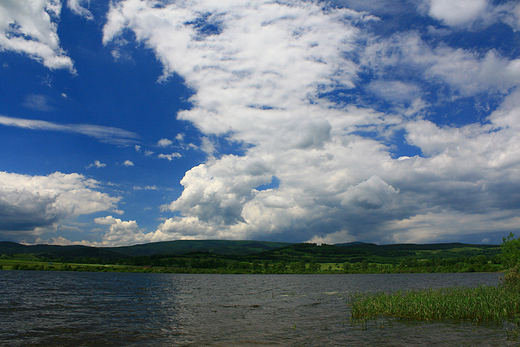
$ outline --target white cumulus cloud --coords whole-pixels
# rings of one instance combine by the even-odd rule
[[[105,233],[102,239],[102,246],[112,246],[114,247],[148,242],[146,237],[135,221],[121,221],[123,220],[110,216],[93,219],[95,223],[109,226],[109,231]]]
[[[479,27],[485,27],[498,22],[502,22],[509,25],[515,30],[520,29],[520,8],[517,1],[512,0],[508,1],[472,0],[424,0],[417,3],[421,12],[423,12],[449,26],[455,29],[459,29],[465,30],[469,28],[473,31]]]
[[[169,3],[159,7],[150,2],[127,0],[112,3],[103,32],[105,45],[116,45],[121,34],[130,29],[137,41],[153,51],[163,66],[163,79],[178,73],[195,93],[190,99],[193,108],[179,112],[178,118],[193,123],[203,134],[202,148],[208,155],[207,161],[189,170],[181,181],[184,189],[180,197],[162,208],[181,214],[165,220],[154,234],[154,238],[267,238],[348,241],[359,239],[381,242],[430,240],[437,230],[443,230],[441,237],[471,232],[480,233],[478,223],[504,218],[493,231],[510,231],[512,216],[518,210],[520,186],[514,172],[518,169],[517,101],[511,96],[483,124],[477,123],[458,127],[438,125],[419,114],[427,105],[423,99],[425,83],[451,90],[438,98],[470,97],[483,93],[512,96],[519,83],[519,61],[501,57],[494,49],[483,53],[441,45],[431,46],[415,32],[377,38],[363,31],[364,24],[377,19],[362,13],[312,2],[230,1],[222,2],[200,1]],[[360,72],[368,72],[378,77],[364,89],[397,106],[388,112],[376,111],[362,102],[335,101],[323,95],[340,91],[346,95],[360,84]],[[482,14],[488,2],[476,0],[458,21],[447,14],[449,10],[457,12],[459,2],[430,1],[432,15],[452,24],[469,23]],[[404,131],[404,142],[420,150],[421,156],[393,159],[388,141],[398,131]],[[242,146],[243,155],[220,154],[217,138]],[[448,222],[456,218],[469,221],[463,230]],[[394,75],[385,79],[389,70],[407,73],[408,81]],[[273,181],[275,175],[280,184],[267,189],[259,188]],[[207,31],[192,23],[205,23],[213,29]]]
[[[169,147],[171,146],[173,142],[170,140],[165,138],[158,140],[158,146],[161,147]]]
[[[469,22],[473,21],[481,15],[486,9],[488,5],[487,0],[431,0],[429,12],[430,15],[435,18],[443,21],[449,25],[455,25],[466,24]]]
[[[58,172],[45,176],[31,176],[4,172],[0,172],[0,235],[12,239],[17,239],[39,235],[45,232],[55,231],[59,223],[76,216],[91,214],[97,212],[110,210],[116,212],[117,204],[121,198],[108,196],[109,194],[98,192],[99,182],[77,174],[66,174]]]

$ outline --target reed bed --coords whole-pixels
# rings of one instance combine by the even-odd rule
[[[457,287],[453,288],[430,289],[415,291],[400,291],[392,293],[362,293],[352,296],[350,302],[352,319],[366,320],[382,317],[392,317],[402,319],[409,319],[429,321],[436,320],[469,320],[477,322],[486,321],[499,321],[516,318],[520,315],[520,289],[506,286],[481,286],[476,288]]]

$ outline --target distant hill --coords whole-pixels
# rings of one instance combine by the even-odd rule
[[[378,245],[373,243],[355,242],[350,242],[348,243],[334,244],[334,246],[343,247],[357,248],[376,249],[374,248],[383,249],[411,249],[432,250],[441,249],[462,248],[466,247],[471,246],[471,244],[457,243],[442,243],[420,244],[407,243],[403,244],[392,244]],[[477,247],[492,248],[499,247],[498,245],[472,245]]]
[[[354,242],[345,243],[337,244],[333,244],[334,246],[345,247],[354,246],[371,245],[378,246],[375,244],[371,243],[357,242],[358,241]]]
[[[52,258],[58,258],[63,257],[68,260],[71,260],[78,257],[85,257],[111,259],[116,259],[121,258],[121,254],[103,248],[99,248],[77,245],[64,246],[52,245],[23,245],[12,242],[0,242],[0,254],[32,254],[43,257]]]
[[[372,263],[389,263],[406,258],[415,259],[449,258],[472,257],[484,255],[487,259],[491,259],[500,253],[500,245],[476,245],[457,243],[423,244],[404,244],[382,245],[358,242],[332,245],[324,244],[320,245],[305,243],[296,244],[280,242],[254,241],[204,240],[179,240],[120,247],[91,247],[75,245],[71,246],[41,245],[23,245],[12,242],[0,242],[0,254],[31,254],[40,258],[57,259],[72,261],[78,258],[100,258],[106,261],[113,261],[123,258],[148,257],[159,255],[163,258],[170,256],[184,256],[190,258],[205,257],[223,257],[237,260],[250,261],[254,260],[276,262],[282,261],[289,262],[311,261],[325,263],[340,263],[347,262],[354,263],[366,260]]]
[[[49,245],[22,245],[17,243],[4,241],[0,243],[0,254],[34,254],[42,257],[55,258],[63,257],[67,260],[72,260],[78,257],[85,257],[109,259],[111,260],[126,257],[149,256],[160,254],[178,255],[187,253],[198,252],[209,252],[217,254],[240,256],[262,252],[290,245],[290,243],[278,242],[256,241],[238,241],[216,240],[179,240],[118,247],[92,247],[76,245],[65,246]]]
[[[471,251],[479,250],[485,254],[486,250],[493,252],[500,249],[500,245],[478,245],[459,243],[443,243],[421,244],[399,244],[379,245],[371,243],[351,242],[353,243],[335,244],[335,246],[351,249],[367,250],[369,251],[385,253],[398,251],[413,252],[435,252],[437,253],[445,251],[450,251],[456,253],[464,253],[464,250],[473,250]]]
[[[178,240],[176,241],[169,241],[153,243],[122,247],[106,248],[107,250],[128,256],[148,256],[156,254],[165,254],[176,255],[194,252],[208,252],[225,255],[244,255],[262,252],[290,245],[292,243],[279,242],[257,241],[212,240]]]
[[[368,243],[354,243],[350,244],[345,244],[335,245],[347,250],[364,251],[369,253],[376,257],[407,257],[428,259],[433,257],[442,258],[471,257],[481,255],[491,258],[499,254],[501,251],[500,245],[479,245],[459,243],[443,243],[421,244],[401,244],[379,245]]]
[[[368,243],[355,242],[351,243],[330,245],[326,244],[318,245],[305,243],[288,245],[281,248],[267,251],[250,256],[250,258],[259,260],[264,259],[275,261],[283,260],[292,262],[313,260],[317,262],[342,263],[345,262],[360,262],[367,259],[370,262],[383,263],[391,261],[395,259],[410,258],[421,259],[471,257],[483,255],[490,259],[499,254],[501,250],[499,245],[477,245],[457,243],[429,244],[404,244],[380,245]]]

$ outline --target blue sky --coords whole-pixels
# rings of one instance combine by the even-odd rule
[[[383,244],[448,242],[499,243],[503,237],[520,229],[520,136],[520,5],[515,1],[467,0],[220,1],[66,0],[9,0],[0,2],[0,239],[26,243],[73,244],[116,246],[179,239],[241,239],[329,243],[360,241]]]

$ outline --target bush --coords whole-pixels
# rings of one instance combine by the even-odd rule
[[[507,238],[503,238],[503,242],[501,245],[502,250],[501,257],[502,261],[506,268],[506,273],[503,279],[505,285],[509,286],[513,286],[520,287],[520,238],[515,240],[513,232]]]
[[[501,245],[501,255],[502,261],[506,268],[511,269],[519,265],[520,265],[520,239],[515,239],[513,233],[511,233],[507,238],[503,238],[503,242]]]
[[[503,279],[504,283],[505,284],[511,286],[516,286],[520,287],[520,264],[508,270],[507,271]]]

